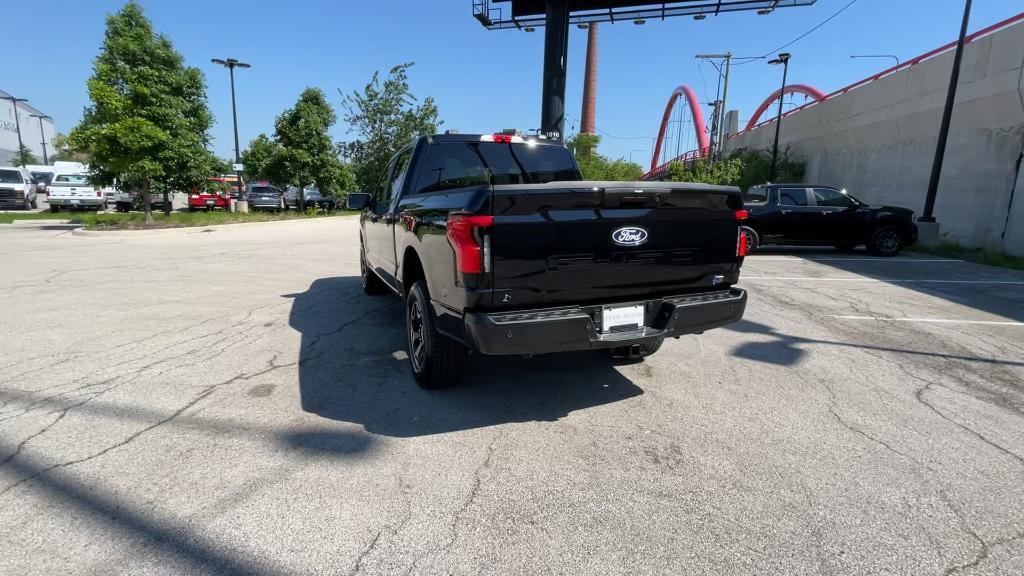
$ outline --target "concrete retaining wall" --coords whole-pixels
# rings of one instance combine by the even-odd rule
[[[923,206],[954,54],[950,51],[783,118],[780,143],[808,162],[805,181],[844,187],[863,201],[907,206],[920,214]],[[1024,151],[1024,22],[993,33],[966,46],[935,213],[943,234],[967,246],[998,248],[1024,256],[1024,181],[1020,160]],[[773,122],[733,136],[727,141],[727,151],[749,148],[770,149],[775,127]]]

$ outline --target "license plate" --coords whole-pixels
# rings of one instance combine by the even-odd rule
[[[206,203],[206,205],[211,206],[215,205],[215,201],[213,200],[207,200]]]
[[[642,305],[633,305],[629,306],[605,306],[602,310],[602,332],[609,332],[635,330],[644,326],[644,315],[645,307]]]
[[[77,199],[71,199],[70,202],[72,204],[78,204],[81,202]]]

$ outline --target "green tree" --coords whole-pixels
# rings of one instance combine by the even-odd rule
[[[87,151],[76,149],[72,146],[69,135],[58,133],[54,135],[51,144],[51,149],[48,155],[51,162],[60,161],[65,161],[78,162],[89,165],[91,157]]]
[[[14,166],[23,166],[31,164],[37,164],[38,160],[29,147],[23,144],[13,157],[11,161]]]
[[[265,134],[261,133],[249,143],[248,147],[241,153],[241,159],[244,166],[244,174],[249,181],[260,180],[267,180],[277,184],[287,184],[287,182],[276,182],[268,170],[271,161],[280,151],[280,145]]]
[[[723,159],[713,161],[701,160],[691,164],[676,162],[670,165],[665,180],[683,182],[694,182],[737,186],[744,190],[751,186],[768,182],[770,174],[770,153],[762,150],[742,150]],[[804,174],[805,166],[803,162],[792,157],[787,149],[779,156],[777,182],[801,182]]]
[[[740,179],[736,184],[745,190],[751,186],[765,183],[771,179],[771,150],[744,149],[732,155],[739,158],[743,164],[743,169]],[[806,163],[793,157],[788,147],[779,153],[775,182],[801,182],[805,173]]]
[[[214,156],[211,163],[211,174],[218,175],[231,174],[234,172],[233,167],[233,162],[227,159]]]
[[[94,63],[94,72],[87,85],[91,103],[86,109],[81,124],[71,132],[70,141],[73,148],[90,151],[94,182],[110,185],[115,177],[128,187],[137,187],[141,190],[147,223],[152,221],[151,193],[167,193],[200,186],[212,172],[215,158],[205,147],[213,119],[207,107],[204,76],[198,69],[185,66],[183,59],[166,36],[154,32],[141,7],[132,0],[118,12],[107,16],[103,45]],[[171,203],[164,202],[168,213]]]
[[[346,96],[339,90],[346,113],[344,119],[357,135],[356,140],[342,144],[342,153],[351,163],[359,189],[368,190],[376,183],[391,157],[418,135],[435,133],[442,123],[434,99],[427,96],[419,106],[408,85],[408,69],[415,64],[411,62],[392,67],[382,83],[379,72],[375,72],[371,80],[361,92],[356,91]]]
[[[600,137],[593,134],[579,133],[567,141],[567,146],[574,151],[577,161],[584,179],[589,180],[624,181],[636,181],[642,177],[643,171],[641,167],[622,158],[611,160],[597,153],[596,149],[600,142]]]
[[[327,131],[336,121],[336,114],[320,88],[308,88],[303,91],[295,105],[278,116],[275,123],[275,143],[277,147],[266,160],[262,171],[267,180],[281,184],[292,184],[301,188],[314,183],[323,193],[339,194],[344,181],[344,167],[338,158],[335,146]]]
[[[689,165],[681,162],[674,162],[669,167],[667,177],[668,181],[691,182],[725,185],[738,185],[742,177],[744,166],[743,160],[735,156],[720,160],[716,160],[709,163],[707,160],[698,160]]]

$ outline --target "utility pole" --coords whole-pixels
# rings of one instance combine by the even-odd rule
[[[564,119],[570,7],[569,0],[546,0],[542,101],[541,133],[550,139],[561,141],[565,140]]]
[[[719,114],[722,100],[716,100],[711,103],[713,108],[711,132],[710,136],[709,151],[707,162],[710,167],[715,159],[720,129],[720,118]]]
[[[966,34],[969,22],[972,0],[966,0],[961,27],[954,55],[950,80],[945,104],[924,207],[924,212],[917,222],[927,224],[922,228],[921,239],[923,244],[934,243],[938,238],[938,226],[933,214],[938,185],[940,178],[956,94]]]
[[[710,61],[719,73],[719,80],[722,85],[720,104],[717,109],[717,116],[713,116],[712,121],[713,126],[717,123],[721,131],[725,125],[725,115],[727,108],[727,100],[730,77],[732,55],[730,51],[722,54],[697,54],[695,58]],[[710,154],[711,156],[720,155],[724,150],[725,137],[719,133],[719,138],[712,143]],[[714,61],[722,60],[725,65],[721,67]],[[723,68],[724,67],[724,82],[722,82]],[[716,91],[716,103],[719,95]],[[714,144],[717,141],[717,150]]]
[[[777,164],[780,130],[782,120],[783,106],[788,70],[788,63],[791,57],[790,53],[780,53],[777,58],[769,61],[769,65],[777,65],[781,64],[785,67],[782,79],[782,87],[780,91],[780,99],[776,124],[769,181],[775,181],[777,173]]]
[[[40,134],[43,156],[44,164],[49,165],[46,140],[44,132],[43,121],[46,119],[52,120],[52,117],[45,115],[39,115],[33,114],[29,116],[39,119],[40,128]]]

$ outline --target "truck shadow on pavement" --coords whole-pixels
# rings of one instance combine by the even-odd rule
[[[358,276],[317,279],[305,292],[286,296],[294,298],[289,323],[302,336],[298,371],[302,410],[330,419],[360,424],[370,433],[399,437],[412,437],[485,427],[513,422],[554,421],[575,411],[616,402],[644,394],[642,390],[616,370],[611,359],[603,353],[593,352],[548,355],[531,358],[471,356],[462,383],[445,390],[427,391],[416,386],[408,365],[402,303],[393,295],[371,297],[363,294]]]

